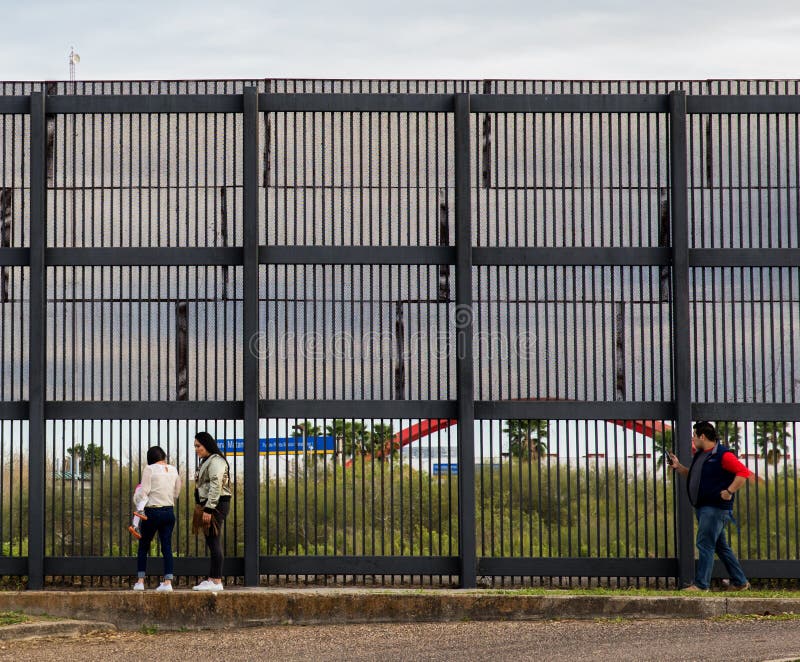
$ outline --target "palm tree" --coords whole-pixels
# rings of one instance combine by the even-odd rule
[[[755,442],[761,453],[762,457],[766,458],[768,462],[776,463],[780,456],[785,453],[787,446],[787,442],[791,437],[787,422],[776,422],[758,421],[755,425]]]
[[[75,459],[80,457],[81,463],[81,472],[91,472],[102,467],[106,463],[111,461],[111,457],[103,453],[102,446],[90,442],[87,446],[75,445],[66,451],[73,457],[73,467],[76,465]],[[78,472],[73,468],[73,475]]]
[[[369,442],[370,434],[362,422],[350,421],[346,421],[343,419],[334,419],[330,425],[326,429],[327,433],[334,436],[336,440],[337,452],[341,452],[345,455],[354,456],[359,452],[363,453],[368,446]]]
[[[657,462],[666,462],[668,457],[668,453],[673,452],[673,431],[671,427],[664,426],[662,430],[654,432],[653,437],[653,447],[655,452],[660,454]]]
[[[533,460],[537,459],[547,452],[547,443],[549,424],[548,420],[542,419],[511,419],[506,421],[506,428],[502,431],[509,435],[509,451],[511,455],[522,459]]]
[[[741,441],[741,436],[739,424],[735,421],[718,421],[716,424],[717,433],[720,440],[724,445],[729,447],[734,453],[738,454]]]
[[[334,419],[331,424],[326,427],[327,434],[334,436],[335,440],[336,454],[341,454],[345,436],[345,421],[342,419]]]
[[[383,424],[379,423],[373,425],[371,435],[371,444],[373,453],[380,453],[381,458],[393,454],[396,450],[395,445],[391,443],[394,436],[393,426],[390,424]]]

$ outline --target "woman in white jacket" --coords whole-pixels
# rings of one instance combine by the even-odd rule
[[[147,558],[152,540],[157,533],[159,537],[164,564],[164,578],[156,591],[172,591],[173,568],[172,535],[175,524],[174,506],[181,489],[181,478],[175,466],[168,464],[166,454],[160,446],[153,446],[147,450],[147,466],[142,472],[141,485],[137,490],[137,497],[147,501],[144,510],[146,517],[141,523],[137,563],[138,582],[133,586],[133,590],[144,591]]]

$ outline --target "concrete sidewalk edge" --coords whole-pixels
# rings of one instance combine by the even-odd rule
[[[0,592],[0,610],[18,610],[25,613],[111,623],[119,628],[133,630],[154,625],[160,629],[245,627],[256,625],[482,621],[614,618],[704,618],[728,615],[800,614],[800,598],[758,598],[714,596],[698,597],[671,596],[513,595],[483,591],[441,590],[426,592],[415,590],[335,589],[235,589],[217,593],[203,593],[181,590],[168,593],[122,591],[44,591]]]

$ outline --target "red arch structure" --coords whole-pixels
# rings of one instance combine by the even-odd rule
[[[381,458],[391,454],[393,450],[399,449],[415,441],[441,430],[446,429],[458,423],[457,419],[424,419],[419,422],[404,429],[397,433],[380,449],[371,455],[366,455],[365,460],[372,457]],[[636,432],[650,438],[670,430],[671,426],[660,421],[628,420],[608,420],[608,422]],[[350,467],[353,462],[352,457],[346,461],[345,466]]]

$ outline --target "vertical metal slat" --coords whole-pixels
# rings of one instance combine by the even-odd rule
[[[259,541],[260,537],[259,504],[259,384],[258,356],[251,350],[250,340],[256,337],[259,325],[258,314],[259,301],[258,289],[258,99],[255,86],[244,89],[243,154],[244,221],[243,236],[243,336],[242,340],[244,399],[244,500],[244,581],[246,586],[256,586],[259,582]]]
[[[687,196],[687,171],[686,96],[684,91],[672,91],[670,95],[670,163],[672,251],[673,257],[673,307],[672,326],[673,348],[673,396],[675,403],[675,426],[674,437],[679,456],[685,461],[691,456],[691,376],[690,353],[689,276],[688,253],[689,246]],[[678,540],[677,551],[679,566],[679,577],[682,584],[691,584],[694,574],[693,515],[688,496],[681,483],[676,482],[677,488]]]
[[[28,588],[36,590],[44,588],[44,559],[45,509],[44,490],[45,445],[46,349],[46,274],[45,255],[46,233],[46,131],[45,98],[43,92],[33,92],[30,101],[30,267],[29,394],[29,492],[28,515]]]
[[[459,555],[460,559],[460,587],[465,588],[475,588],[477,580],[474,489],[475,469],[474,446],[474,408],[472,290],[470,126],[470,108],[469,95],[458,93],[455,97],[455,135],[454,154],[456,201],[455,207],[456,221],[456,326],[458,419],[459,423],[458,436]]]

